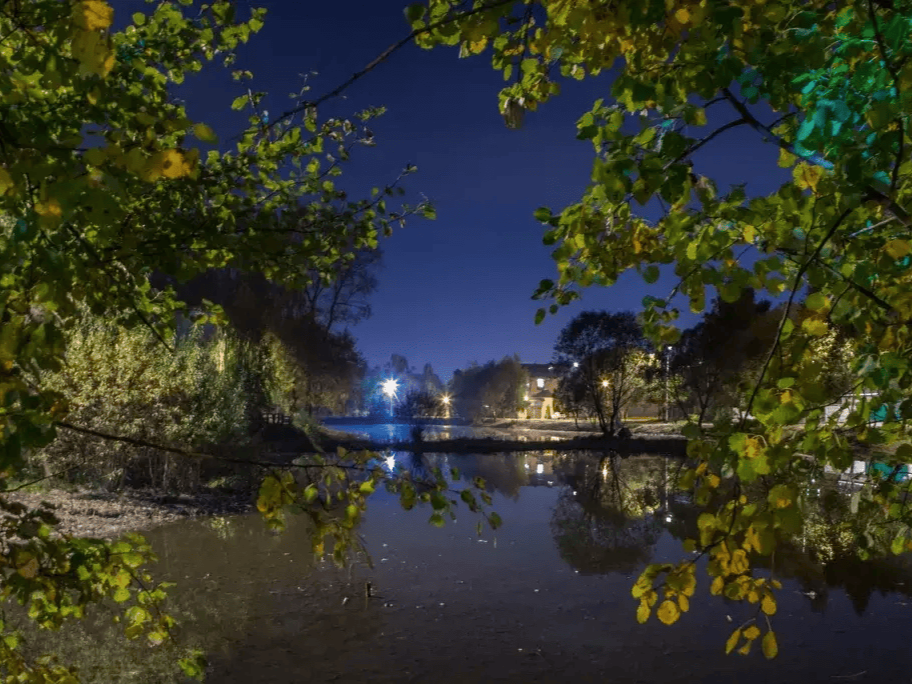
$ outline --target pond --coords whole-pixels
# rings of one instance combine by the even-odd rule
[[[769,662],[757,651],[747,657],[723,654],[726,637],[757,608],[708,595],[708,580],[700,572],[690,611],[669,628],[653,620],[642,626],[635,621],[636,602],[630,596],[632,582],[647,563],[681,560],[681,539],[694,528],[695,510],[666,484],[677,462],[646,455],[621,460],[596,454],[539,452],[502,455],[464,456],[393,454],[394,460],[414,469],[458,467],[462,478],[485,477],[504,526],[477,537],[475,516],[464,509],[442,529],[428,525],[429,509],[403,510],[389,493],[377,491],[359,528],[375,567],[360,564],[343,570],[313,562],[306,520],[291,516],[286,533],[272,536],[256,515],[182,522],[152,530],[147,536],[161,555],[156,575],[175,581],[172,608],[184,622],[182,637],[206,648],[211,662],[207,681],[222,684],[328,682],[614,682],[868,682],[907,681],[911,669],[907,638],[912,631],[912,568],[906,556],[878,565],[863,565],[847,560],[824,563],[803,549],[784,549],[777,564],[779,611],[771,619],[780,644],[779,658]],[[64,647],[82,658],[88,681],[171,681],[143,647],[112,657],[104,634],[93,640],[71,637]],[[372,597],[365,595],[365,581],[372,584]]]
[[[347,424],[335,426],[339,430],[375,441],[382,442],[404,442],[410,440],[412,427],[407,423],[384,424]],[[428,440],[441,439],[452,439],[466,437],[482,437],[496,432],[469,426],[428,424],[421,426],[423,437]]]

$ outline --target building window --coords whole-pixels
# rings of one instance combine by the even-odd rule
[[[541,390],[544,386],[544,379],[542,378],[538,378],[536,379],[537,387]]]

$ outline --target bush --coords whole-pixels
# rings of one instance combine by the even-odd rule
[[[68,338],[66,363],[62,370],[43,377],[44,387],[64,393],[70,409],[66,422],[101,432],[148,441],[158,444],[201,450],[244,441],[248,433],[248,394],[243,389],[257,369],[252,368],[245,345],[224,330],[205,333],[197,327],[173,340],[173,354],[146,328],[127,329],[86,315],[74,328]],[[61,429],[57,440],[30,458],[31,464],[40,464],[48,474],[62,471],[65,480],[109,487],[144,486],[175,490],[193,490],[200,482],[200,461],[150,447],[138,446]]]

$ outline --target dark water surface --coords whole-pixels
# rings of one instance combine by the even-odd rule
[[[161,558],[157,573],[180,583],[171,591],[186,620],[184,636],[199,641],[210,653],[209,681],[221,684],[327,682],[659,682],[906,682],[912,680],[912,603],[912,572],[905,557],[882,566],[826,566],[795,550],[780,569],[779,612],[771,619],[781,648],[779,658],[767,662],[758,650],[747,657],[723,654],[723,644],[734,627],[755,612],[756,606],[733,604],[709,594],[706,576],[698,572],[698,586],[689,611],[673,626],[637,623],[630,585],[646,563],[681,560],[680,540],[692,522],[686,502],[671,498],[664,484],[670,465],[662,457],[641,456],[609,463],[596,456],[547,453],[419,458],[401,453],[394,458],[416,469],[457,466],[465,479],[479,474],[487,479],[504,527],[479,539],[475,531],[476,517],[462,508],[457,521],[440,529],[428,525],[429,509],[406,511],[386,492],[375,493],[360,529],[375,566],[341,570],[313,563],[306,521],[292,516],[287,533],[271,536],[257,515],[178,523],[148,533]],[[375,597],[365,598],[364,581],[371,581]]]

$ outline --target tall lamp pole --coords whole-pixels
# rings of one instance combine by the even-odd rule
[[[664,422],[669,422],[670,416],[669,396],[670,354],[672,348],[670,345],[665,347],[665,354],[663,355],[664,367],[664,387]]]

